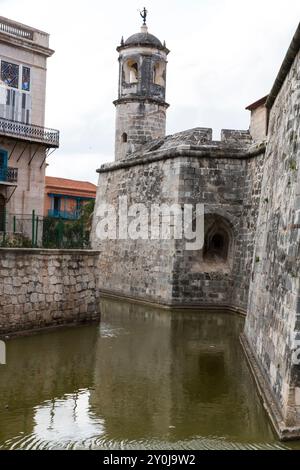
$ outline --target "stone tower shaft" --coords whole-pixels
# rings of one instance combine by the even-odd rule
[[[167,57],[169,50],[154,36],[148,33],[147,25],[142,25],[141,32],[131,36],[117,48],[119,55],[119,76],[118,99],[114,102],[116,109],[115,159],[120,160],[135,152],[144,144],[154,139],[165,137],[166,119],[166,110],[169,105],[165,102]]]

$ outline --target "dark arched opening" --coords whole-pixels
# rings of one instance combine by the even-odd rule
[[[216,231],[211,232],[207,234],[205,242],[203,256],[204,260],[210,261],[222,261],[226,262],[228,257],[229,243],[229,238],[228,234],[224,231],[220,230],[216,227]]]
[[[207,253],[223,259],[226,260],[228,255],[228,246],[229,242],[228,237],[226,233],[220,233],[216,232],[211,238],[207,247]]]
[[[122,138],[122,143],[127,143],[128,138],[127,133],[124,132],[122,135],[121,140]]]
[[[208,265],[217,266],[217,264],[224,265],[230,264],[229,259],[231,256],[233,241],[233,235],[231,227],[228,221],[224,218],[215,214],[210,214],[205,217],[205,238],[203,250],[203,260]]]

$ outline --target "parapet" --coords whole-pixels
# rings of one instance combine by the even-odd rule
[[[177,147],[180,145],[188,145],[195,146],[208,145],[212,143],[212,128],[207,128],[198,127],[196,128],[190,129],[165,137],[164,141],[160,148],[161,150],[165,150],[171,148]]]
[[[223,129],[221,132],[221,142],[229,144],[238,144],[249,145],[252,143],[252,139],[249,131],[245,130],[233,130]]]
[[[211,128],[196,127],[192,129],[187,130],[170,135],[160,139],[153,140],[144,145],[137,151],[127,156],[127,159],[135,158],[155,151],[164,152],[176,149],[193,149],[222,148],[226,147],[231,148],[241,148],[248,147],[253,143],[249,131],[241,130],[221,130],[221,141],[215,141],[211,138],[213,133]]]
[[[4,17],[0,16],[0,41],[17,46],[27,50],[29,49],[40,54],[44,55],[49,57],[55,52],[49,49],[49,34],[47,33],[31,27]]]

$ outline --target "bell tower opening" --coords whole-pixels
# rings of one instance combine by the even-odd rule
[[[154,64],[153,77],[153,83],[162,87],[165,87],[165,64],[161,62]]]
[[[137,62],[132,59],[128,59],[124,64],[123,71],[124,69],[124,78],[125,82],[129,84],[133,84],[138,82],[138,66]]]

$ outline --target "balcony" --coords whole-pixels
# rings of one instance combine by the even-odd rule
[[[30,143],[36,143],[44,146],[48,148],[59,148],[59,131],[38,126],[0,118],[0,136],[8,137],[12,137],[18,140],[24,141]]]
[[[77,220],[80,216],[80,211],[73,211],[75,212],[57,210],[53,209],[49,209],[51,210],[48,210],[48,217],[63,219],[68,220]]]
[[[12,21],[2,17],[0,17],[0,31],[23,39],[33,40],[33,30],[29,29],[24,26]]]
[[[4,182],[5,183],[17,183],[18,177],[18,170],[17,168],[7,167],[5,168],[0,168],[0,184]]]

